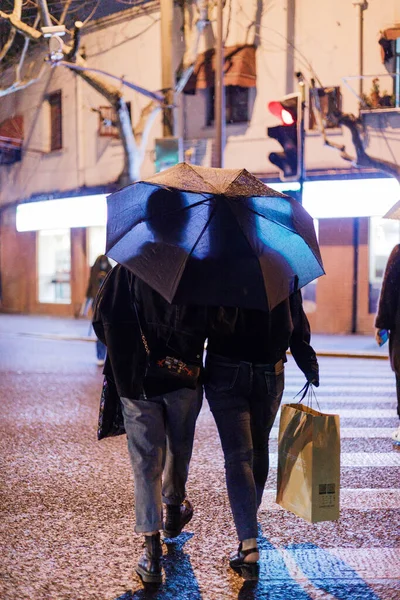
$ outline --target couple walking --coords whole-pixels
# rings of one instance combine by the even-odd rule
[[[93,324],[97,337],[108,347],[104,373],[114,380],[120,397],[134,479],[136,531],[144,536],[144,552],[135,569],[144,583],[162,583],[162,548],[160,530],[167,539],[177,537],[193,516],[193,507],[185,495],[196,422],[203,400],[203,388],[217,426],[224,455],[227,490],[239,544],[229,561],[230,567],[246,578],[257,578],[260,559],[257,544],[257,516],[269,470],[268,439],[283,395],[285,354],[288,347],[308,382],[319,385],[318,365],[314,351],[310,345],[310,327],[302,306],[301,293],[297,291],[269,312],[252,309],[171,304],[124,266],[118,264],[108,275],[95,302]],[[146,375],[147,349],[153,357],[171,356],[186,363],[199,366],[200,375],[192,388],[178,378],[171,382]],[[207,339],[207,352],[203,369],[204,344]]]

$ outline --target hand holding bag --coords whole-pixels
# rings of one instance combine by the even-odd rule
[[[339,415],[323,413],[301,403],[283,404],[281,410],[278,443],[278,474],[276,503],[308,521],[313,522],[337,520],[339,516],[340,462],[340,430]]]

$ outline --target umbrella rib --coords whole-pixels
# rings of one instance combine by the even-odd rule
[[[205,203],[206,200],[211,200],[212,196],[207,195],[203,193],[196,193],[197,194],[203,196],[204,200],[199,201],[188,206],[176,210],[165,214],[173,215],[173,214],[199,206]],[[113,247],[118,244],[125,235],[130,232],[141,223],[149,222],[151,218],[143,218],[140,219],[126,231],[120,234],[120,236],[113,243]],[[128,207],[122,211],[121,210],[121,214],[130,210],[130,207]],[[168,190],[172,189],[165,186],[160,186]]]

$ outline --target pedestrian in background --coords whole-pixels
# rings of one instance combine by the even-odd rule
[[[383,279],[375,322],[377,343],[381,346],[384,342],[388,334],[389,342],[389,355],[391,367],[395,374],[396,381],[397,403],[397,413],[400,420],[400,297],[400,244],[397,244],[393,249],[389,257],[386,267]],[[400,423],[397,430],[392,433],[392,439],[395,444],[400,444]]]
[[[87,315],[90,307],[93,303],[108,273],[113,268],[106,255],[100,255],[96,258],[95,262],[91,268],[86,294],[86,299],[82,309],[82,315]],[[102,366],[104,365],[106,353],[106,347],[102,341],[97,338],[96,341],[96,347],[97,365]]]
[[[158,357],[169,355],[201,367],[205,340],[207,312],[205,308],[171,305],[159,294],[121,265],[117,265],[107,278],[97,297],[94,307],[93,326],[96,334],[107,347],[107,357],[103,373],[115,382],[122,405],[122,410],[134,480],[136,531],[144,536],[144,552],[135,569],[144,583],[162,583],[161,559],[162,553],[160,530],[169,538],[177,537],[192,517],[194,508],[186,497],[186,487],[193,444],[196,421],[202,404],[202,387],[198,379],[196,389],[189,389],[178,377],[174,382],[146,377],[147,345],[151,356]]]
[[[284,364],[286,360],[286,351],[289,347],[298,366],[304,372],[307,382],[319,386],[319,370],[316,355],[310,344],[310,326],[302,306],[301,293],[297,292],[269,312],[231,308],[220,308],[215,318],[215,323],[209,334],[205,370],[205,393],[218,429],[225,460],[227,490],[239,541],[238,551],[230,557],[230,566],[246,578],[258,578],[257,516],[269,470],[269,435],[281,402],[284,389]]]

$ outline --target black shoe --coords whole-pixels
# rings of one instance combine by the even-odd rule
[[[143,545],[145,551],[138,563],[136,568],[136,572],[141,578],[144,583],[151,583],[158,584],[162,583],[162,573],[160,561],[162,555],[162,551],[160,537],[160,532],[149,536],[145,536],[145,541]]]
[[[229,564],[232,569],[233,569],[246,580],[254,580],[258,579],[259,575],[259,562],[245,562],[245,558],[249,555],[256,552],[258,553],[258,547],[245,550],[242,550],[242,544],[240,543],[237,553],[235,553],[231,556]]]
[[[189,500],[185,500],[179,505],[166,505],[166,514],[163,532],[164,537],[169,538],[177,537],[185,526],[192,519],[193,513],[193,508]]]

